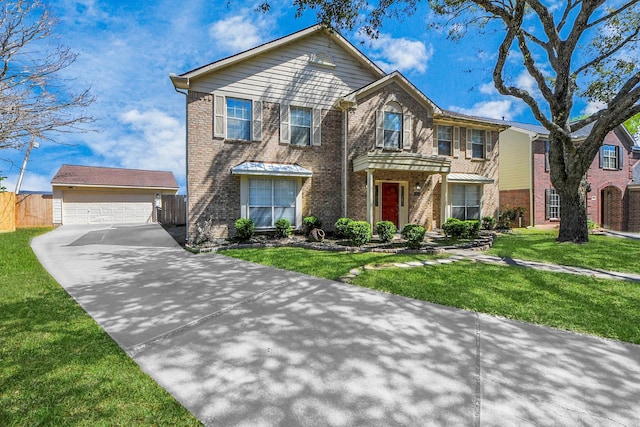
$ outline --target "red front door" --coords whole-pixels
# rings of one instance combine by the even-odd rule
[[[399,183],[382,183],[381,212],[381,220],[393,222],[397,229],[399,223]]]

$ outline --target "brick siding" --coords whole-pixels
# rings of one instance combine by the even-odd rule
[[[508,190],[500,191],[499,195],[500,203],[500,210],[503,211],[508,208],[513,208],[520,207],[524,208],[524,214],[522,218],[521,226],[524,227],[530,226],[530,191],[526,188],[521,190]],[[511,226],[519,226],[519,223],[515,222]]]

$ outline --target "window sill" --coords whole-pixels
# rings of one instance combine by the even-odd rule
[[[471,160],[473,162],[485,162],[488,160],[485,158],[472,158],[468,159]]]
[[[223,139],[224,144],[225,143],[240,144],[250,144],[258,141],[247,140],[231,139]]]
[[[284,146],[286,146],[297,149],[310,149],[315,146],[311,145],[304,145],[294,144],[283,142],[279,142],[279,145]]]

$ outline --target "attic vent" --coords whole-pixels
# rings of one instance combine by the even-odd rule
[[[331,57],[328,53],[324,52],[317,52],[310,54],[309,62],[312,64],[329,67],[334,67],[336,66]]]

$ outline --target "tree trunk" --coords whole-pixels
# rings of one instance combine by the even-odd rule
[[[566,150],[573,146],[569,132],[564,134],[551,132],[549,156],[551,179],[553,185],[560,198],[560,227],[558,241],[565,242],[584,243],[588,242],[588,232],[586,202],[586,195],[587,181],[585,176],[592,159],[584,160],[581,164],[575,155],[567,155]]]
[[[559,235],[556,241],[563,242],[585,243],[589,241],[586,205],[586,180],[580,184],[577,188],[570,188],[574,186],[567,186],[561,189],[556,189],[560,197],[560,226]]]

